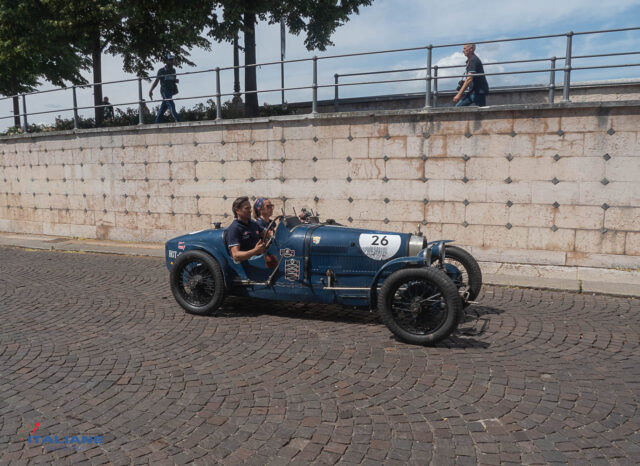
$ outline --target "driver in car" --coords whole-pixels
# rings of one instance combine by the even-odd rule
[[[263,239],[266,230],[251,219],[251,205],[247,196],[236,198],[232,205],[232,208],[235,219],[227,229],[227,239],[229,250],[234,261],[238,262],[245,261],[253,257],[264,253],[266,249],[266,244]]]

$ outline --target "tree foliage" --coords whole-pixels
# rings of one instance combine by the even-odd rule
[[[244,32],[245,66],[255,64],[255,25],[257,21],[267,21],[271,24],[284,20],[290,32],[296,35],[306,33],[304,44],[308,50],[325,50],[327,46],[332,45],[331,36],[339,26],[347,22],[350,15],[359,13],[359,6],[369,6],[373,0],[221,0],[217,2],[218,7],[212,14],[209,35],[216,40],[231,42],[239,31]],[[257,87],[255,66],[245,67],[245,91],[255,91]],[[258,108],[257,94],[246,94],[247,116],[256,116]]]
[[[78,84],[86,82],[80,72],[88,66],[88,61],[70,39],[69,31],[58,20],[58,13],[50,2],[35,0],[0,0],[0,94],[8,96],[33,91],[45,79],[55,85],[62,86],[67,82]],[[17,98],[14,98],[14,113],[18,113]]]
[[[373,0],[192,0],[185,2],[170,0],[0,0],[0,94],[9,95],[33,90],[45,79],[58,86],[83,83],[82,71],[92,68],[94,87],[94,106],[102,106],[102,53],[122,56],[125,71],[145,77],[149,75],[153,63],[160,61],[169,53],[176,55],[178,64],[194,65],[189,59],[189,52],[194,46],[210,50],[210,39],[232,42],[239,32],[244,33],[246,115],[255,117],[258,113],[256,70],[256,60],[255,27],[257,21],[279,22],[283,19],[292,34],[306,34],[305,43],[307,49],[325,50],[328,45],[332,45],[331,36],[337,27],[348,21],[350,15],[359,13],[359,6],[371,4]],[[95,108],[95,123],[101,126],[103,119],[102,108]]]
[[[308,50],[325,50],[327,46],[334,45],[331,41],[331,36],[338,27],[346,23],[352,14],[358,14],[360,6],[367,6],[372,4],[373,0],[252,0],[248,1],[238,0],[221,0],[217,2],[219,8],[212,14],[211,29],[209,35],[217,40],[232,41],[235,33],[251,26],[244,21],[245,13],[253,13],[259,21],[267,21],[271,24],[279,23],[283,18],[289,31],[296,35],[304,32],[306,35],[304,43]]]
[[[211,0],[190,0],[186,3],[166,0],[139,0],[128,2],[117,0],[58,0],[70,28],[74,30],[77,38],[86,54],[92,53],[96,44],[103,53],[122,56],[124,63],[124,71],[146,77],[152,64],[171,53],[179,57],[183,63],[194,65],[189,59],[189,50],[195,46],[209,50],[210,42],[201,34],[208,22],[212,4]]]
[[[132,1],[110,0],[49,0],[57,4],[61,20],[73,34],[73,40],[91,62],[94,82],[98,83],[102,82],[102,68],[101,59],[102,53],[122,56],[125,71],[143,76],[147,76],[153,62],[159,61],[169,53],[177,55],[182,63],[193,64],[188,58],[190,49],[194,47],[209,49],[210,44],[206,37],[201,35],[204,28],[208,23],[212,6],[211,0],[190,0],[186,2],[163,0],[140,0]],[[100,105],[102,101],[102,86],[94,86],[94,105]],[[102,124],[102,108],[97,108],[95,114],[96,124]]]
[[[68,81],[77,84],[86,82],[80,73],[88,65],[88,61],[82,57],[78,48],[70,43],[70,34],[58,21],[50,3],[36,0],[0,0],[0,92],[4,95],[33,91],[43,78],[55,85],[62,86]],[[12,85],[11,78],[17,78],[17,82]]]

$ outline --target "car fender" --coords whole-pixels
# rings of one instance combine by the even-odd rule
[[[437,240],[435,241],[431,241],[427,243],[427,247],[431,247],[431,263],[440,258],[444,259],[443,252],[446,256],[446,251],[445,244],[454,242],[454,240]]]
[[[394,259],[384,264],[377,272],[372,281],[369,292],[369,304],[371,309],[374,309],[377,305],[377,284],[382,274],[387,271],[391,272],[407,266],[415,267],[426,266],[427,264],[426,256],[417,255],[419,256],[402,257]]]

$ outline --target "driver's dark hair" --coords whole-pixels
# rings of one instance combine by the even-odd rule
[[[245,202],[249,202],[249,198],[246,196],[242,196],[244,197],[239,197],[235,199],[232,205],[232,211],[234,218],[237,218],[237,215],[236,210],[240,208],[241,205]]]

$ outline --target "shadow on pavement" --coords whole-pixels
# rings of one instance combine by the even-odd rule
[[[254,317],[268,315],[297,319],[316,321],[326,321],[347,324],[363,324],[384,326],[376,312],[371,312],[365,309],[356,309],[334,305],[327,305],[312,303],[282,303],[255,299],[228,297],[221,309],[215,313],[215,317]],[[492,342],[480,340],[486,333],[492,316],[502,314],[504,310],[482,305],[472,305],[464,310],[464,317],[455,334],[435,346],[446,348],[489,348]]]
[[[224,317],[239,316],[252,317],[264,315],[270,315],[298,319],[321,321],[329,321],[341,323],[354,323],[359,324],[370,323],[382,325],[376,312],[371,312],[366,309],[357,309],[335,305],[329,305],[313,303],[296,303],[271,301],[247,298],[240,298],[228,297],[220,310],[216,312],[215,316]]]
[[[435,346],[441,347],[462,349],[477,348],[486,349],[491,346],[491,342],[477,339],[476,337],[483,337],[489,328],[491,316],[501,314],[504,310],[486,306],[478,305],[472,305],[464,310],[464,318],[460,323],[457,331],[449,338]]]
[[[491,317],[493,315],[503,314],[504,310],[482,305],[472,305],[467,308],[464,311],[465,316],[459,325],[458,332],[459,334],[467,336],[481,336],[485,334]]]

